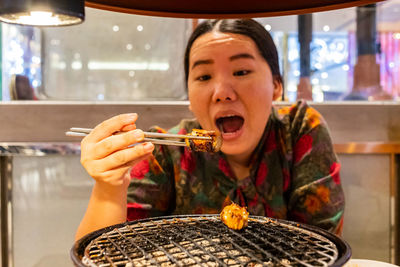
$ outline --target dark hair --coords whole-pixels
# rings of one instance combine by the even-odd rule
[[[204,34],[215,30],[224,33],[231,33],[244,35],[252,39],[257,46],[260,53],[270,67],[274,79],[282,83],[282,79],[279,68],[279,62],[277,50],[272,38],[268,31],[259,23],[257,21],[250,19],[226,19],[222,20],[207,20],[199,24],[193,32],[189,39],[186,47],[184,59],[185,77],[186,84],[187,84],[189,72],[189,56],[192,45],[197,38]]]

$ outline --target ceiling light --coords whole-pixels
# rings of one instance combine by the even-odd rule
[[[328,32],[330,29],[329,25],[325,25],[324,27],[323,25],[323,31]]]
[[[82,62],[80,61],[73,61],[71,64],[71,68],[74,70],[78,70],[82,69]]]
[[[319,70],[320,69],[322,68],[322,64],[318,62],[316,63],[315,63],[314,67]]]
[[[63,26],[77,24],[83,22],[85,17],[84,10],[84,0],[18,0],[20,1],[12,0],[0,0],[0,21],[8,23],[17,24],[37,26]]]
[[[266,24],[265,27],[265,28],[267,31],[271,31],[272,27],[270,24]]]

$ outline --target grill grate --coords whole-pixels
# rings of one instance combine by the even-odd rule
[[[231,230],[223,224],[217,215],[162,217],[125,223],[120,227],[107,229],[90,240],[83,241],[74,247],[72,253],[73,259],[78,266],[99,266],[103,267],[114,266],[209,266],[332,266],[339,261],[346,262],[350,256],[350,248],[338,238],[324,231],[298,225],[294,223],[261,217],[251,216],[247,227],[240,231]],[[338,242],[347,249],[347,253],[340,253],[336,244]]]

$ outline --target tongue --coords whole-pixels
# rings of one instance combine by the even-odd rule
[[[242,127],[243,123],[243,118],[237,117],[239,116],[236,116],[232,117],[228,117],[223,119],[222,122],[222,126],[223,132],[228,133],[236,132],[237,131]]]

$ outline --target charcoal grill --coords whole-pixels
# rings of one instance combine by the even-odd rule
[[[336,236],[319,228],[288,221],[256,216],[250,216],[248,226],[240,231],[230,229],[222,223],[218,215],[181,215],[138,220],[104,228],[87,235],[75,243],[71,250],[71,258],[76,266],[99,266],[103,267],[112,266],[124,267],[139,266],[342,266],[351,258],[351,250],[348,244]]]

